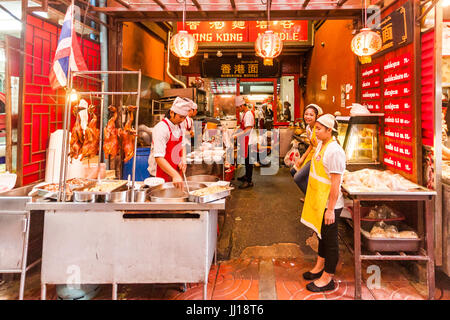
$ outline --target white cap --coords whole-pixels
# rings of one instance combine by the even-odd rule
[[[316,109],[319,117],[321,115],[323,114],[323,111],[321,107],[316,104],[310,104],[306,106],[305,109],[305,110],[310,107],[312,107]]]
[[[338,131],[334,128],[334,126],[336,121],[334,116],[330,114],[324,114],[317,119],[317,121],[326,127],[331,129],[336,132]]]
[[[240,96],[236,96],[235,99],[235,106],[240,106],[246,103],[245,102],[245,101],[243,96],[239,95]]]
[[[173,103],[170,109],[172,111],[182,116],[187,116],[189,111],[193,107],[191,107],[193,103],[192,101],[186,98],[183,98],[177,97]]]
[[[190,104],[190,108],[195,110],[196,109],[198,108],[197,104],[195,102],[188,98],[181,98],[184,100],[189,102]]]

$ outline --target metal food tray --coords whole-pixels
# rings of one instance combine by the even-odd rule
[[[122,181],[124,182],[120,185],[119,185],[113,189],[108,191],[89,191],[79,190],[75,190],[72,192],[82,195],[107,195],[113,192],[115,192],[124,187],[127,183],[126,179]],[[89,188],[96,184],[95,183],[92,185],[88,185],[83,187],[83,189]],[[122,190],[120,191],[124,191],[126,190]],[[101,181],[104,182],[105,180]]]
[[[402,251],[409,252],[418,252],[422,238],[373,238],[367,235],[367,231],[364,232],[361,232],[363,240],[363,244],[367,250],[374,252],[398,252]]]
[[[342,187],[343,191],[344,191],[350,195],[357,195],[362,196],[367,195],[374,196],[372,195],[383,196],[402,196],[406,195],[415,196],[421,196],[436,195],[436,191],[431,190],[421,186],[417,186],[417,188],[416,189],[412,189],[405,191],[375,191],[377,190],[369,191],[352,191],[348,186],[344,185],[342,185]]]
[[[233,190],[233,188],[229,188],[229,189],[219,192],[206,195],[202,196],[197,196],[190,194],[188,199],[190,202],[203,203],[213,202],[214,201],[225,198],[231,194],[231,190]]]

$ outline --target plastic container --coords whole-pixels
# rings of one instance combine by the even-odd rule
[[[148,167],[148,158],[150,154],[150,150],[149,146],[144,148],[137,148],[136,168],[135,173],[135,181],[142,181],[151,176],[147,169]],[[126,163],[124,163],[122,173],[122,179],[126,180],[128,179],[128,175],[132,176],[133,158],[132,158]]]
[[[227,181],[231,181],[234,177],[235,167],[233,164],[229,169],[225,170],[225,175],[224,180]]]

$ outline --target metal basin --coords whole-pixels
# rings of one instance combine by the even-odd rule
[[[150,191],[150,197],[151,201],[156,202],[183,202],[188,201],[189,196],[186,187],[184,191],[183,191],[175,187],[172,182],[168,182],[161,185],[158,189],[154,189]],[[197,182],[188,181],[187,183],[190,191],[196,190],[207,187],[205,184]]]
[[[147,193],[149,189],[150,188],[144,188],[142,189],[134,190],[134,202],[145,202],[147,197]],[[131,202],[132,202],[133,191],[129,189],[128,194],[128,201]]]
[[[116,191],[108,193],[105,196],[105,202],[118,203],[120,203],[127,202],[128,198],[128,190],[125,190],[121,191]]]
[[[95,202],[96,200],[96,195],[91,193],[81,192],[74,191],[73,198],[74,202]]]
[[[187,181],[198,182],[216,182],[220,180],[219,177],[211,175],[194,175],[186,178]]]

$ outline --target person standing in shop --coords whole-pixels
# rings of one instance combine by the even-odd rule
[[[285,101],[284,104],[284,109],[285,107],[284,111],[283,116],[284,114],[284,121],[291,122],[291,112],[290,108],[291,104],[287,101]]]
[[[309,271],[303,274],[304,280],[315,280],[306,286],[307,290],[314,292],[320,292],[332,290],[336,287],[333,279],[339,257],[338,228],[338,221],[344,205],[344,199],[341,190],[341,186],[346,165],[346,157],[344,151],[337,141],[338,125],[334,115],[326,114],[318,118],[315,125],[317,138],[320,140],[311,162],[311,167],[305,201],[302,212],[301,222],[315,231],[319,239],[318,256],[315,266]]]
[[[264,113],[265,117],[264,122],[264,129],[268,130],[272,130],[273,122],[273,113],[272,106],[267,103],[266,105],[265,103],[265,108]]]
[[[322,108],[315,104],[310,104],[306,106],[304,112],[304,116],[303,118],[307,126],[306,131],[307,137],[310,143],[308,148],[304,154],[297,160],[295,164],[291,169],[290,173],[294,177],[294,181],[298,186],[303,193],[306,194],[306,190],[308,183],[308,179],[310,168],[310,164],[316,148],[318,144],[318,140],[316,136],[315,129],[315,124],[318,117],[323,113]]]
[[[181,128],[183,132],[183,136],[185,137],[186,141],[186,145],[188,148],[188,152],[192,151],[192,147],[194,144],[194,138],[195,134],[194,129],[194,122],[193,118],[197,113],[197,109],[198,107],[196,103],[191,100],[187,98],[183,98],[186,100],[190,102],[191,104],[191,108],[186,118],[180,125]]]
[[[152,175],[154,167],[154,176],[163,178],[167,182],[173,182],[177,188],[183,189],[184,182],[180,174],[185,172],[186,168],[185,151],[183,147],[183,132],[180,125],[186,118],[192,107],[193,102],[189,99],[177,97],[168,111],[165,118],[155,125],[152,132],[152,149],[149,160],[149,171]],[[152,165],[152,157],[154,160],[155,166]]]
[[[248,108],[243,97],[241,96],[236,96],[235,103],[238,112],[242,114],[239,125],[239,129],[238,133],[234,134],[233,138],[237,139],[239,148],[238,149],[238,154],[245,157],[245,175],[237,179],[244,183],[238,188],[243,189],[253,187],[252,177],[253,171],[253,164],[250,160],[250,136],[255,125],[255,116],[254,111]]]

